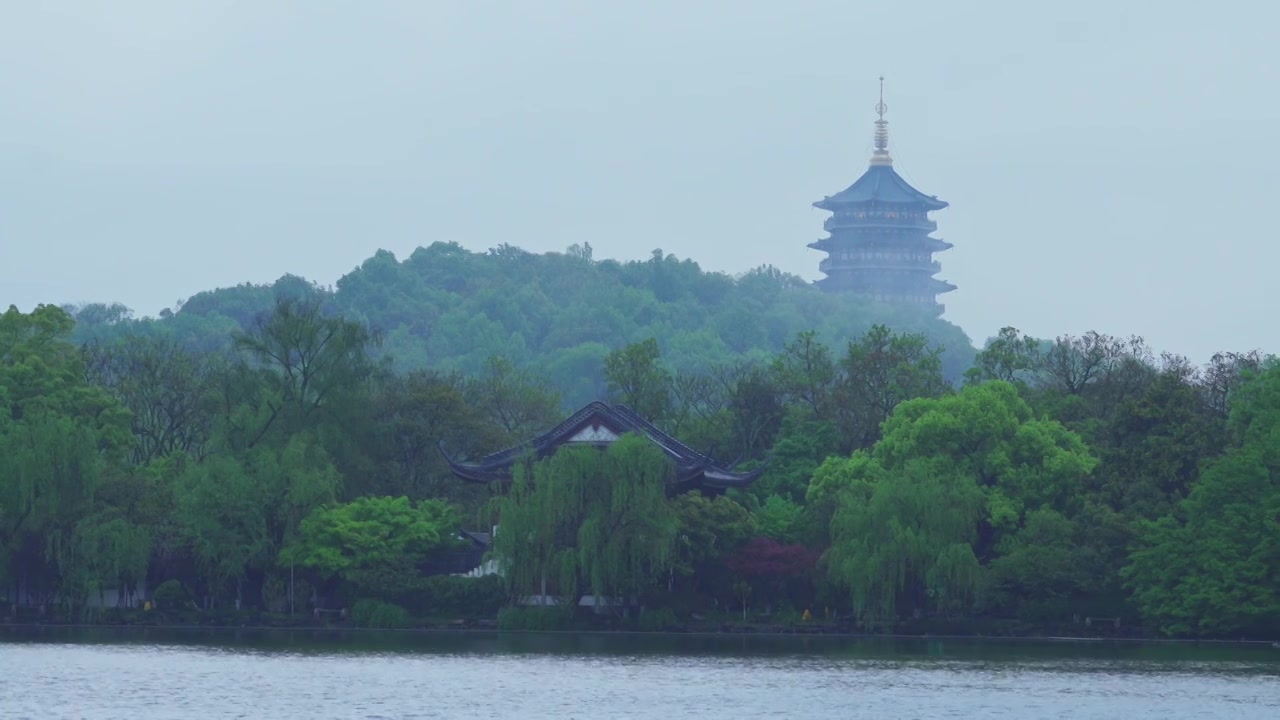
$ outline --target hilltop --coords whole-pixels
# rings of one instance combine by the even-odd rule
[[[381,337],[380,351],[400,370],[431,369],[473,374],[493,355],[503,356],[558,388],[569,405],[600,397],[602,362],[608,351],[650,338],[658,340],[665,362],[675,371],[696,371],[719,365],[768,359],[799,333],[813,329],[828,346],[840,347],[880,323],[902,332],[920,333],[943,350],[943,373],[954,381],[971,365],[976,350],[962,329],[944,320],[898,308],[866,303],[844,295],[823,293],[802,278],[765,266],[736,277],[703,270],[697,263],[655,250],[648,261],[595,260],[589,246],[573,246],[563,253],[534,254],[507,244],[478,254],[453,243],[436,242],[401,261],[388,251],[379,251],[328,289],[289,274],[270,285],[247,284],[202,292],[153,318],[137,318],[121,305],[93,304],[74,308],[77,341],[110,339],[124,334],[167,335],[192,348],[215,352],[228,347],[234,331],[247,330],[282,297],[321,295],[330,311],[364,324]]]

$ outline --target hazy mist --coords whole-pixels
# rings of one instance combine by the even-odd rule
[[[1089,331],[1144,335],[1153,345],[1203,359],[1218,349],[1277,351],[1269,288],[1280,260],[1271,214],[1280,177],[1278,5],[1261,2],[1072,2],[1047,9],[1036,3],[696,1],[602,2],[8,2],[0,20],[0,305],[118,300],[147,315],[202,290],[293,273],[328,284],[383,247],[403,258],[417,246],[450,239],[478,251],[504,242],[541,252],[589,241],[598,257],[643,258],[656,247],[731,274],[768,263],[815,280],[821,253],[808,249],[828,215],[809,205],[855,181],[870,155],[877,75],[886,75],[892,152],[902,176],[953,205],[937,214],[940,236],[957,246],[937,257],[958,291],[943,297],[949,318],[979,342],[1005,324],[1042,336]]]

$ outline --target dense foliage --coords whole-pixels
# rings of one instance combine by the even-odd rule
[[[227,348],[235,332],[248,332],[279,298],[319,297],[328,311],[343,316],[381,337],[380,356],[393,358],[399,370],[476,373],[497,356],[548,381],[574,407],[604,396],[603,361],[611,350],[651,338],[659,339],[667,366],[677,372],[698,371],[743,360],[763,361],[799,332],[812,329],[837,346],[880,323],[926,335],[941,351],[947,375],[958,378],[974,357],[970,342],[960,329],[944,321],[888,307],[864,305],[819,292],[799,278],[766,266],[738,278],[702,271],[696,263],[655,250],[647,262],[594,260],[590,246],[574,246],[564,253],[532,254],[505,244],[486,253],[472,253],[453,243],[434,243],[400,262],[390,253],[382,250],[327,290],[290,275],[269,286],[246,285],[198,294],[154,319],[134,320],[123,306],[91,305],[72,309],[77,318],[76,341],[105,340],[129,335],[167,338],[199,351]]]
[[[1129,630],[1178,636],[1270,636],[1280,631],[1280,367],[1257,353],[1216,355],[1205,368],[1150,351],[1142,341],[1095,334],[1039,340],[1007,328],[976,354],[953,325],[846,302],[768,269],[729,279],[659,253],[647,262],[594,261],[587,247],[539,257],[506,247],[482,255],[437,243],[401,263],[381,252],[328,291],[294,278],[199,295],[157,319],[132,320],[121,307],[11,309],[0,317],[0,584],[12,605],[76,618],[94,607],[154,602],[155,612],[260,611],[294,616],[343,607],[356,625],[395,628],[434,618],[497,618],[501,628],[534,629],[566,623],[579,599],[593,596],[647,630],[696,621],[852,623],[860,628],[978,628],[989,622],[1055,629],[1100,618]],[[766,466],[749,490],[713,497],[675,491],[664,455],[641,437],[624,437],[604,451],[566,450],[539,462],[523,462],[511,488],[488,488],[453,479],[438,449],[470,458],[515,444],[553,425],[575,406],[598,397],[626,403],[693,447],[743,469]],[[465,530],[497,525],[487,559]],[[519,603],[543,594],[561,603],[549,614]],[[487,560],[501,575],[464,577]]]

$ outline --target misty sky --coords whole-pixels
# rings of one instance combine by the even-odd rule
[[[821,253],[807,248],[827,216],[809,203],[847,187],[865,168],[872,144],[877,75],[887,75],[891,147],[898,171],[918,188],[953,203],[935,216],[952,249],[938,256],[957,291],[943,297],[948,317],[979,342],[1006,324],[1043,336],[1087,331],[1142,334],[1155,346],[1203,360],[1218,349],[1279,351],[1271,286],[1280,265],[1274,198],[1280,187],[1279,5],[1271,2],[844,2],[663,0],[644,2],[368,2],[198,1],[8,2],[0,10],[0,305],[117,300],[147,315],[204,289],[296,273],[328,285],[382,247],[403,259],[417,246],[448,239],[478,251],[506,242],[540,252],[589,241],[598,257],[645,258],[655,247],[734,274],[767,263],[815,280]]]

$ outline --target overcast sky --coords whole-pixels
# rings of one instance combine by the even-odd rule
[[[1279,351],[1273,286],[1280,264],[1274,202],[1280,179],[1279,4],[1268,2],[850,2],[659,0],[636,2],[224,1],[8,2],[0,10],[0,305],[117,300],[147,315],[202,290],[296,273],[328,285],[382,247],[403,259],[417,246],[444,239],[479,251],[505,242],[542,252],[590,241],[597,257],[644,258],[655,248],[696,260],[706,269],[737,273],[767,263],[815,280],[821,253],[808,249],[827,215],[809,204],[846,187],[864,171],[872,145],[877,76],[886,75],[891,144],[898,171],[920,189],[953,203],[935,216],[952,249],[937,256],[958,291],[945,296],[947,315],[979,343],[1006,324],[1040,336],[1097,331],[1143,335],[1155,346],[1203,360],[1218,349]]]

